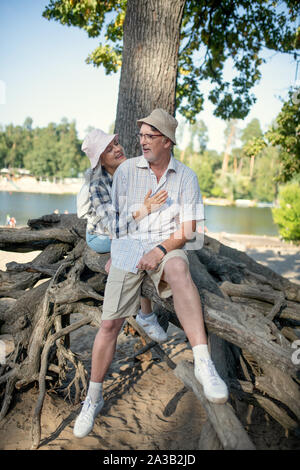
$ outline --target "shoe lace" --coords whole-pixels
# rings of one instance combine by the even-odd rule
[[[219,377],[216,370],[214,365],[212,361],[210,359],[202,361],[206,366],[209,372],[208,377],[209,380],[212,385],[217,386],[219,383]]]
[[[94,411],[97,405],[96,404],[92,404],[91,400],[88,398],[86,398],[85,401],[82,402],[83,406],[81,415],[81,419],[85,421],[89,421],[93,416]]]
[[[157,334],[161,333],[162,328],[159,323],[156,317],[154,317],[150,322],[147,318],[147,320],[143,320],[139,323],[141,323],[141,325],[146,332],[146,334],[148,330],[148,332]]]

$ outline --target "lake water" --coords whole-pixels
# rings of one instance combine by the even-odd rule
[[[249,208],[230,206],[217,206],[207,205],[205,208],[206,226],[210,232],[221,232],[258,235],[278,236],[278,231],[276,226],[273,222],[271,210],[269,207],[263,208],[249,207]],[[65,212],[76,213],[76,195],[70,195],[43,194],[10,192],[4,192],[0,191],[0,225],[5,225],[6,215],[14,216],[18,225],[26,225],[29,219],[37,218],[43,215],[52,213],[57,210],[61,213]]]

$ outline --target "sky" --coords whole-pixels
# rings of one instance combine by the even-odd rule
[[[44,127],[50,122],[59,123],[64,116],[70,121],[75,120],[79,138],[83,139],[89,126],[100,128],[107,132],[111,124],[115,121],[120,73],[107,76],[103,67],[96,68],[85,63],[87,56],[98,46],[99,40],[95,38],[88,38],[86,32],[78,28],[64,26],[53,20],[49,21],[41,16],[48,0],[0,0],[0,124],[5,125],[9,124],[22,125],[26,117],[30,116],[33,120],[33,126]],[[257,99],[246,119],[238,122],[238,127],[242,129],[254,118],[258,118],[261,124],[262,130],[266,131],[282,107],[279,97],[286,98],[289,87],[298,85],[300,76],[296,77],[296,65],[291,56],[265,51],[263,56],[269,61],[261,67],[262,79],[252,90]],[[208,148],[220,152],[224,150],[224,136],[225,122],[213,116],[213,105],[206,100],[203,111],[196,117],[204,121],[208,129]],[[181,120],[180,115],[176,115],[177,119]]]

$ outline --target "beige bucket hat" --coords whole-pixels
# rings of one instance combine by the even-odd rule
[[[82,144],[81,148],[83,152],[87,155],[90,160],[91,166],[92,169],[96,167],[100,156],[106,148],[113,140],[118,134],[114,134],[110,135],[99,129],[94,129],[86,136]]]
[[[176,143],[175,132],[178,124],[177,120],[172,116],[164,110],[159,108],[153,110],[149,116],[142,118],[137,121],[139,127],[141,127],[143,123],[153,126],[157,129],[164,135],[170,139],[175,145]]]

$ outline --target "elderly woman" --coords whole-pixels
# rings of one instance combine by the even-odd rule
[[[79,217],[87,218],[87,225],[86,240],[89,247],[99,253],[105,253],[110,251],[111,243],[112,238],[136,227],[137,223],[153,211],[157,209],[166,202],[168,195],[164,190],[160,191],[150,198],[151,190],[146,194],[143,205],[136,211],[132,212],[131,216],[123,220],[120,218],[116,219],[116,213],[111,203],[111,191],[114,173],[120,164],[126,160],[123,147],[120,145],[117,134],[110,135],[98,129],[95,129],[86,136],[82,145],[82,149],[90,159],[91,167],[85,174],[85,183],[77,198],[77,212]]]
[[[142,206],[131,214],[130,218],[125,220],[116,217],[116,213],[111,203],[111,191],[114,173],[120,164],[126,160],[124,150],[119,141],[117,133],[110,135],[99,129],[94,129],[85,138],[82,145],[82,149],[89,159],[92,167],[85,173],[85,183],[77,198],[77,212],[79,217],[87,218],[86,242],[90,248],[99,253],[110,252],[111,238],[129,229],[134,229],[137,223],[149,214],[163,205],[167,199],[168,195],[166,191],[162,190],[150,198],[151,190],[147,192]],[[150,338],[158,342],[166,341],[166,334],[157,321],[156,316],[152,315],[152,307],[149,299],[141,297],[141,309],[136,321],[145,320],[150,321],[151,325],[146,332]],[[109,271],[110,259],[106,265],[106,270]]]
[[[110,252],[111,238],[121,235],[128,230],[134,230],[136,226],[142,219],[165,203],[168,196],[167,192],[163,190],[151,197],[151,189],[147,193],[144,200],[144,204],[123,221],[121,214],[117,214],[111,202],[111,192],[114,174],[119,165],[126,160],[123,147],[120,145],[117,134],[106,134],[103,130],[95,129],[84,138],[82,149],[89,159],[92,167],[85,173],[85,183],[77,197],[77,213],[79,217],[87,218],[86,242],[90,248],[99,253],[105,253]],[[158,342],[164,342],[167,337],[165,332],[160,326],[155,315],[152,315],[152,307],[149,299],[141,297],[141,308],[137,320],[145,330],[150,338]],[[110,259],[106,265],[106,270],[109,271]]]

